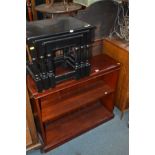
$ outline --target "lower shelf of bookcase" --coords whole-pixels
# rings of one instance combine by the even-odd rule
[[[46,141],[43,148],[43,151],[46,152],[60,145],[89,130],[96,127],[101,124],[113,118],[114,117],[113,113],[108,111],[104,106],[104,105],[98,102],[88,107],[86,107],[66,116],[54,121],[50,123],[45,126]]]

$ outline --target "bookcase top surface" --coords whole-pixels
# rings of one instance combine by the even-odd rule
[[[56,87],[54,88],[49,89],[42,92],[43,93],[38,93],[34,82],[30,76],[27,76],[27,83],[28,89],[31,94],[34,98],[39,98],[47,95],[60,90],[70,86],[75,85],[79,83],[94,77],[102,75],[112,71],[120,69],[120,63],[116,61],[110,57],[104,54],[99,55],[95,56],[90,60],[91,68],[91,72],[89,76],[81,79],[79,80],[75,80],[75,79],[63,81],[62,83],[56,85]]]

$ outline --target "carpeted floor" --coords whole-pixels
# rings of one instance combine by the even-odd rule
[[[46,155],[128,155],[129,153],[129,130],[128,126],[129,116],[129,112],[127,111],[124,116],[122,120],[120,120],[120,115],[121,115],[120,111],[116,108],[114,110],[115,117],[112,120],[101,125],[70,141],[45,154]],[[39,150],[35,150],[27,152],[27,155],[44,155],[42,152],[41,154]]]

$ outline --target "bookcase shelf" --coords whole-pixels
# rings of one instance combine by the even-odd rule
[[[88,105],[101,98],[108,94],[113,92],[113,90],[109,87],[107,85],[103,85],[103,82],[99,82],[97,83],[101,85],[99,85],[93,89],[86,92],[82,93],[62,101],[57,104],[56,104],[51,107],[52,106],[48,106],[42,110],[42,122],[45,123],[49,121],[51,121],[63,116],[66,114],[70,113]]]
[[[68,115],[47,125],[45,129],[46,133],[47,144],[44,148],[44,150],[45,152],[56,147],[81,134],[89,130],[90,129],[95,127],[109,120],[114,117],[113,113],[109,112],[102,104],[98,103],[90,106],[84,108],[84,109],[76,111],[77,112]]]
[[[72,79],[59,84],[54,88],[45,91],[39,94],[32,79],[27,75],[27,84],[28,88],[31,98],[31,102],[34,115],[37,126],[38,131],[40,134],[44,143],[42,150],[46,152],[64,143],[85,132],[113,118],[113,113],[115,92],[120,68],[120,64],[108,56],[103,54],[101,55],[95,56],[90,60],[91,66],[91,72],[90,76],[77,80]]]

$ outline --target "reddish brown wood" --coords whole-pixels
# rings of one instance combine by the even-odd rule
[[[42,121],[41,113],[40,104],[41,104],[39,99],[38,98],[35,102],[36,107],[37,111],[37,116],[39,123],[40,130],[42,135],[43,140],[46,141],[46,136],[45,138],[46,134],[44,131],[44,127]]]
[[[113,112],[114,104],[113,99],[114,99],[120,64],[115,61],[108,56],[101,54],[103,55],[94,56],[90,61],[91,65],[91,72],[90,76],[84,78],[79,80],[69,80],[59,84],[54,88],[52,88],[41,93],[37,92],[35,85],[32,79],[28,75],[27,79],[27,83],[30,94],[35,115],[38,121],[40,132],[42,136],[44,143],[43,151],[48,151],[65,142],[108,120],[113,117]]]
[[[90,78],[89,80],[85,80],[85,82],[80,83],[77,85],[72,85],[69,87],[63,90],[56,92],[55,92],[51,94],[41,98],[41,102],[43,102],[43,104],[41,104],[41,108],[43,109],[44,108],[49,107],[49,105],[54,105],[66,99],[66,100],[70,98],[75,97],[75,95],[81,94],[90,90],[91,89],[93,89],[99,85],[100,85],[101,81],[103,84],[103,80],[107,80],[102,78],[104,77],[102,76],[101,76],[94,78]],[[110,74],[108,74],[108,77],[111,78]],[[110,87],[113,88],[113,87],[114,86]]]
[[[54,88],[49,89],[41,93],[38,93],[34,82],[30,77],[31,76],[27,76],[27,83],[29,90],[31,94],[35,99],[44,97],[51,94],[55,92],[58,92],[74,85],[78,85],[82,83],[84,83],[89,80],[93,78],[95,78],[99,76],[102,76],[114,71],[115,70],[119,70],[120,66],[120,64],[116,63],[118,62],[112,59],[108,56],[104,54],[102,54],[100,55],[95,56],[90,60],[91,66],[91,72],[90,76],[87,77],[79,80],[72,80],[64,81],[64,82],[59,84]]]
[[[47,107],[42,110],[42,119],[43,123],[50,121],[51,121],[58,118],[63,116],[68,113],[78,110],[80,108],[90,104],[99,99],[104,97],[106,95],[113,92],[113,88],[112,90],[108,85],[104,85],[103,82],[99,82],[100,85],[97,87],[93,88],[93,89],[86,92],[84,92],[78,95],[72,97],[66,100],[64,100],[60,102],[59,103],[52,106],[53,107],[49,106]]]
[[[82,110],[76,112],[50,124],[46,127],[47,144],[45,145],[44,150],[46,152],[56,147],[81,134],[82,133],[86,132],[86,131],[99,125],[104,122],[108,121],[109,119],[113,118],[113,114],[106,110],[106,109],[103,105],[99,104],[95,104],[90,106],[89,107]]]
[[[103,98],[100,99],[100,101],[109,112],[113,112],[114,106],[114,100],[113,102],[114,98],[114,93],[112,93],[108,95]]]

